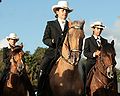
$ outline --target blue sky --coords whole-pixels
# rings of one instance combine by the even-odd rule
[[[47,20],[52,20],[56,19],[53,17],[55,16],[51,9],[52,6],[56,4],[58,0],[2,0],[2,1],[0,4],[0,44],[4,45],[5,37],[9,35],[9,33],[14,32],[20,37],[20,42],[23,42],[25,51],[29,51],[32,53],[34,53],[35,49],[39,46],[40,47],[47,47],[42,43],[42,39]],[[116,43],[116,50],[118,54],[117,57],[117,59],[120,63],[120,53],[118,49],[119,47],[120,49],[120,18],[117,17],[120,16],[119,10],[120,12],[120,0],[67,0],[69,3],[70,8],[73,8],[74,10],[73,12],[69,14],[69,18],[72,20],[74,20],[85,19],[86,23],[85,24],[85,33],[86,37],[90,36],[92,34],[90,28],[90,24],[95,21],[98,20],[102,21],[104,24],[105,25],[107,26],[102,35],[107,38],[111,41],[111,39],[115,39]]]

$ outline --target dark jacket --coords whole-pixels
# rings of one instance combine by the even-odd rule
[[[91,64],[95,64],[96,60],[96,57],[93,57],[93,53],[97,50],[99,49],[99,48],[95,39],[93,35],[90,37],[85,39],[84,52],[84,56],[87,57],[87,63]],[[101,37],[100,40],[101,38],[101,45],[108,43],[107,42],[107,40]]]
[[[10,57],[11,53],[11,49],[7,47],[4,47],[3,50],[3,61],[5,65],[5,70],[3,71],[7,72],[5,71],[9,71],[10,67],[10,63],[11,65],[10,61],[11,55]]]
[[[53,21],[48,21],[47,24],[44,34],[43,39],[43,43],[49,47],[46,51],[45,54],[45,56],[56,56],[54,55],[58,54],[58,50],[61,50],[62,45],[64,41],[64,39],[68,30],[68,20],[65,25],[64,31],[62,31],[62,30],[58,21],[59,20],[55,20]],[[51,41],[54,40],[54,42]]]

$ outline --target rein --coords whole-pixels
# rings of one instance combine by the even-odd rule
[[[77,49],[75,49],[71,50],[70,44],[69,40],[70,42],[69,37],[69,31],[67,34],[67,39],[68,43],[66,44],[67,43],[62,43],[66,45],[64,46],[67,46],[69,51],[68,56],[68,58],[65,58],[61,53],[61,57],[67,62],[72,65],[77,65],[79,60],[77,61],[75,62],[77,63],[71,63],[70,59],[69,59],[71,55],[72,52],[79,52],[77,53],[81,54],[81,51]],[[76,28],[75,26],[73,27],[72,27],[69,29],[73,28],[77,29]],[[78,27],[77,28],[78,30]],[[79,29],[80,29],[80,28],[79,27]]]
[[[105,89],[109,89],[111,84],[114,82],[113,80],[107,84],[104,83],[104,81],[103,83],[101,79],[96,76],[94,77],[102,84],[102,86],[103,84]]]
[[[62,58],[71,65],[75,66],[79,63],[78,62],[77,60],[76,63],[71,63],[69,59],[66,59],[62,54],[61,56]]]
[[[113,80],[107,84],[106,84],[99,78],[95,75],[95,78],[103,85],[104,85],[105,90],[106,89],[107,89],[111,88],[109,86],[112,84]],[[105,78],[110,79],[100,70],[99,66],[95,66],[96,70],[97,68],[98,70]],[[102,59],[101,56],[100,56],[98,60],[99,60],[98,64],[99,63],[104,66],[106,65],[104,64]]]

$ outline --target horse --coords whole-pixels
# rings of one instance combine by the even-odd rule
[[[104,45],[102,45],[100,50],[101,50],[100,56],[97,57],[96,63],[90,71],[89,75],[92,71],[93,73],[93,75],[91,79],[90,85],[89,89],[90,87],[89,93],[88,90],[86,91],[88,92],[87,95],[88,96],[117,96],[117,82],[115,70],[115,66],[116,62],[115,59],[116,53],[114,47],[114,40],[110,43],[108,43]]]
[[[22,60],[22,59],[24,55],[24,53],[22,49],[23,47],[23,45],[17,45],[10,54],[11,54],[10,57],[11,57],[10,61],[11,63],[10,67],[10,71],[9,72],[6,80],[5,83],[3,90],[3,95],[1,96],[28,96],[28,92],[26,88],[23,83],[23,82],[20,77],[23,73],[23,70],[25,70],[25,66]]]
[[[83,93],[84,85],[83,81],[80,75],[78,68],[78,64],[81,57],[82,47],[84,36],[85,38],[83,27],[85,22],[84,20],[80,21],[76,20],[77,21],[69,21],[69,28],[63,43],[61,50],[61,55],[57,61],[54,65],[50,73],[49,80],[50,78],[50,85],[52,92],[54,96],[79,96]]]

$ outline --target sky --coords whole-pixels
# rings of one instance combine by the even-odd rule
[[[48,47],[44,44],[43,44],[42,40],[45,28],[47,21],[56,19],[55,18],[55,15],[51,9],[52,6],[58,4],[56,3],[60,0],[2,0],[2,2],[0,4],[0,48],[3,48],[1,47],[6,46],[6,36],[8,36],[11,32],[15,32],[19,37],[20,39],[18,43],[19,43],[23,42],[25,51],[30,51],[32,55],[33,52],[34,53],[37,47]],[[67,0],[69,3],[69,7],[73,9],[73,13],[72,11],[69,15],[69,17],[72,21],[77,20],[85,19],[85,25],[84,29],[85,33],[85,38],[86,38],[92,34],[90,26],[91,23],[95,21],[102,21],[106,28],[107,29],[103,30],[102,36],[110,41],[115,40],[115,47],[117,55],[116,58],[118,64],[116,65],[119,69],[120,67],[120,20],[120,12],[119,14],[120,8],[120,0]]]

